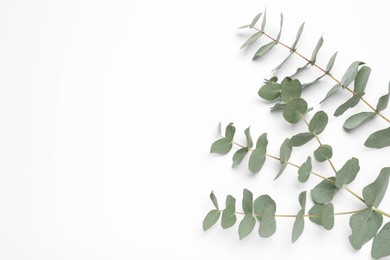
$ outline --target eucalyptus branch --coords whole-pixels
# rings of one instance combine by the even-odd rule
[[[333,216],[348,215],[349,215],[362,212],[366,210],[365,208],[363,209],[350,211],[342,212],[337,212],[333,214]],[[275,217],[286,218],[295,218],[299,215],[297,214],[275,214]],[[307,217],[321,217],[321,215],[319,214],[305,214],[302,216]],[[247,213],[243,212],[234,212],[234,214],[239,215],[244,215]],[[258,216],[260,217],[264,215],[265,214],[253,214],[253,216]],[[223,213],[224,210],[218,210],[222,213]]]

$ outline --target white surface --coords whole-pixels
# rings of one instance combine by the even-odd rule
[[[267,105],[256,94],[262,80],[288,51],[278,46],[263,61],[251,62],[255,48],[240,51],[239,47],[250,32],[235,30],[238,26],[248,23],[256,13],[268,6],[270,34],[277,34],[279,11],[285,14],[285,27],[282,40],[290,44],[302,20],[307,22],[299,47],[308,57],[319,36],[324,33],[325,43],[317,61],[324,65],[336,49],[339,55],[334,72],[339,78],[352,60],[361,59],[373,68],[366,99],[374,101],[386,91],[389,78],[390,39],[387,28],[390,22],[388,1],[280,1],[96,1],[1,1],[0,6],[0,210],[0,259],[310,259],[349,258],[370,259],[370,243],[359,252],[353,251],[347,239],[350,233],[347,216],[337,217],[335,227],[331,232],[325,231],[307,221],[305,233],[295,245],[290,244],[292,219],[279,219],[277,233],[271,239],[260,239],[255,232],[239,243],[236,227],[228,230],[216,227],[205,233],[201,229],[202,219],[212,206],[207,196],[213,189],[223,205],[226,193],[237,197],[239,209],[243,188],[250,188],[256,196],[267,193],[277,201],[279,213],[296,213],[299,209],[297,198],[300,191],[313,187],[320,180],[313,178],[305,185],[298,184],[295,169],[289,168],[278,181],[272,182],[277,170],[277,163],[268,160],[260,173],[253,176],[243,167],[231,169],[231,155],[223,157],[209,155],[209,146],[216,139],[218,122],[236,122],[238,139],[242,138],[244,129],[251,124],[254,138],[263,132],[269,133],[269,152],[276,154],[283,139],[305,129],[304,125],[290,126],[277,115],[270,115]],[[334,163],[339,167],[352,156],[360,157],[362,169],[351,188],[359,192],[368,183],[375,179],[380,169],[388,164],[389,149],[376,151],[363,148],[362,143],[368,132],[387,126],[380,118],[352,134],[345,134],[341,128],[344,117],[331,119],[331,126],[321,137],[334,147]],[[336,211],[359,209],[364,205],[345,192],[340,192],[335,201]],[[327,79],[304,94],[316,105],[333,83]],[[307,149],[298,149],[292,159],[300,164],[316,145],[314,141]],[[280,74],[286,75],[302,62],[295,56]],[[323,106],[331,114],[338,102],[348,97],[341,95]],[[314,166],[326,175],[332,176],[328,164]],[[390,211],[390,193],[381,204],[383,209]],[[318,72],[311,69],[306,78],[315,77]],[[362,104],[353,111],[366,109]]]

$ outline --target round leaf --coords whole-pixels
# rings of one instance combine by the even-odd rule
[[[253,230],[255,226],[256,222],[256,221],[252,214],[251,213],[247,213],[242,220],[239,225],[238,231],[240,240],[241,240],[250,234]]]
[[[387,222],[375,237],[373,241],[372,247],[371,254],[373,258],[378,259],[382,257],[389,256],[390,254],[390,222]]]
[[[298,122],[305,113],[306,112],[308,107],[307,103],[304,99],[298,98],[300,99],[294,99],[287,103],[285,107],[283,112],[283,116],[287,122],[294,124]]]
[[[294,99],[300,98],[301,96],[302,90],[302,86],[300,82],[296,79],[292,80],[293,79],[286,77],[281,83],[282,88],[281,89],[281,100],[286,103]]]
[[[315,159],[319,162],[322,162],[327,160],[331,158],[333,154],[332,147],[328,145],[321,145],[314,151],[314,155]]]
[[[308,127],[310,132],[318,135],[318,134],[322,133],[326,126],[328,122],[328,118],[327,114],[323,111],[318,111],[313,117],[310,122]]]
[[[204,231],[208,230],[210,228],[219,220],[221,213],[219,210],[211,210],[206,216],[204,220],[203,221],[203,226],[202,226]]]
[[[335,186],[334,181],[335,183],[335,177],[331,177],[326,180],[324,180],[314,187],[311,191],[311,195],[313,202],[317,203],[318,204],[324,204],[330,202],[338,191],[339,189]]]
[[[300,167],[298,171],[298,179],[301,183],[305,183],[308,179],[312,170],[311,157],[309,156],[306,161]]]
[[[290,144],[293,147],[297,147],[301,146],[305,144],[314,138],[315,136],[313,133],[309,132],[303,132],[305,133],[300,133],[291,137]]]

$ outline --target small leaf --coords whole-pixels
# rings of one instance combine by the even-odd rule
[[[261,13],[257,14],[253,19],[250,25],[248,26],[251,28],[253,28],[256,24],[262,15],[262,11]]]
[[[217,199],[214,193],[215,192],[211,192],[210,194],[210,198],[213,204],[218,211],[219,209]]]
[[[358,158],[353,157],[352,159],[348,160],[338,172],[337,171],[335,186],[340,189],[342,188],[344,184],[348,184],[352,182],[356,177],[356,176],[360,169],[359,162]]]
[[[283,163],[282,165],[281,163],[281,167],[278,172],[274,179],[274,181],[279,178],[286,168],[288,164],[287,163]]]
[[[289,77],[293,78],[294,77],[299,73],[304,70],[311,64],[310,61],[308,62],[303,66],[298,68],[294,74]]]
[[[366,66],[362,66],[358,72],[354,83],[354,92],[358,94],[360,93],[364,93],[371,71],[370,67]]]
[[[305,100],[301,98],[297,99],[295,99],[288,102],[283,112],[283,116],[285,120],[293,124],[298,123],[301,118],[307,110],[308,106]]]
[[[302,87],[304,89],[315,84],[316,83],[328,74],[324,74],[320,76],[313,80],[313,81],[306,83],[303,84]]]
[[[349,224],[353,233],[349,236],[349,240],[353,248],[357,250],[360,250],[362,246],[373,238],[377,233],[383,221],[383,216],[375,212],[370,209],[365,210],[354,214],[350,217]]]
[[[300,193],[299,196],[299,202],[303,211],[305,211],[306,205],[306,201],[307,193],[308,192],[304,191]]]
[[[225,133],[225,138],[229,140],[233,140],[236,129],[235,128],[233,125],[233,123],[229,123],[226,128]]]
[[[252,44],[260,38],[264,33],[262,32],[257,32],[251,36],[241,45],[240,49],[241,49]]]
[[[387,222],[375,237],[373,241],[372,247],[371,254],[373,258],[378,259],[390,255],[390,222]]]
[[[390,82],[388,88],[388,92],[387,94],[380,97],[377,104],[376,109],[377,112],[385,110],[387,107],[389,102],[390,90]]]
[[[244,213],[253,213],[253,196],[252,192],[246,189],[243,190],[243,195],[242,206]]]
[[[206,216],[204,220],[203,221],[203,230],[206,231],[210,228],[219,220],[221,213],[219,210],[211,210]]]
[[[276,209],[274,205],[269,205],[264,209],[262,218],[258,232],[260,236],[266,238],[271,236],[275,233],[276,229],[276,225],[275,214]]]
[[[235,212],[235,206],[236,200],[233,196],[229,195],[226,198],[226,207],[224,211],[222,212],[221,223],[222,228],[225,229],[232,227],[236,222],[237,218]]]
[[[321,37],[318,41],[316,46],[313,52],[311,57],[310,62],[312,65],[315,64],[317,55],[319,51],[323,44],[323,38],[321,35]]]
[[[259,57],[261,57],[268,53],[276,44],[276,42],[274,41],[272,41],[266,44],[261,47],[260,48],[255,54],[253,57],[253,59],[255,59]]]
[[[299,29],[296,36],[295,40],[291,47],[292,50],[296,50],[296,46],[300,38],[304,28],[305,23],[302,23],[302,24]]]
[[[268,195],[262,195],[255,199],[254,204],[254,211],[256,215],[257,213],[256,218],[260,221],[262,221],[264,212],[267,207],[271,205],[276,209],[276,204],[274,200]]]
[[[249,149],[253,147],[253,142],[250,132],[250,127],[249,127],[244,131],[246,138],[247,146]]]
[[[266,22],[267,10],[265,9],[263,18],[261,27],[261,31],[264,31],[265,30]]]
[[[284,109],[286,105],[285,103],[277,103],[272,107],[270,109],[271,111],[275,111]]]
[[[302,91],[302,87],[301,83],[297,80],[296,79],[292,80],[291,78],[287,77],[281,82],[282,89],[281,87],[281,100],[286,103],[294,99],[300,98],[301,96]]]
[[[276,41],[279,41],[281,36],[283,26],[283,22],[284,18],[283,19],[283,14],[281,14],[280,17],[280,29],[278,34],[276,38]]]
[[[327,230],[331,230],[334,226],[334,208],[332,203],[329,203],[324,205],[316,204],[308,211],[309,215],[320,215],[318,216],[309,216],[309,219],[313,222],[322,226]]]
[[[335,183],[335,177],[331,177],[326,180],[324,180],[314,187],[311,191],[311,195],[313,202],[317,203],[318,204],[325,204],[331,201],[339,189],[335,186],[334,181]]]
[[[297,215],[294,222],[292,234],[292,243],[296,242],[303,232],[304,228],[304,211],[302,210],[300,210]]]
[[[274,72],[280,69],[288,60],[291,56],[292,56],[293,52],[290,52],[289,54],[277,67],[272,70],[272,72]]]
[[[282,164],[287,163],[290,157],[292,152],[292,148],[290,144],[290,139],[288,138],[286,138],[282,144],[280,148],[280,163]]]
[[[269,81],[259,89],[258,94],[261,98],[262,98],[269,101],[275,100],[275,99],[280,97],[281,95],[281,89],[282,87],[279,83],[275,82]]]
[[[351,108],[357,105],[359,102],[361,98],[365,93],[358,93],[360,94],[356,95],[353,96],[344,103],[337,108],[334,113],[334,117],[335,115],[337,117],[341,115],[350,108]]]
[[[321,102],[320,100],[320,104],[321,104],[332,95],[337,91],[340,89],[340,85],[338,84],[337,84],[331,88],[328,92],[325,97]]]
[[[374,118],[376,114],[373,112],[361,112],[354,115],[353,115],[346,120],[343,126],[345,130],[352,130],[363,124],[365,122],[369,120],[370,119]]]
[[[326,126],[328,122],[328,118],[327,114],[323,111],[318,111],[313,117],[310,122],[308,127],[310,132],[313,133],[317,135],[322,133]]]
[[[253,230],[255,226],[256,221],[252,214],[251,213],[247,213],[242,220],[239,225],[238,231],[240,240],[241,240],[250,234]]]
[[[233,167],[236,166],[240,165],[242,161],[248,152],[248,148],[242,148],[238,150],[234,153],[233,157],[232,161],[233,159],[233,165],[232,165]]]
[[[237,28],[240,29],[250,28],[251,25],[249,24],[245,25],[244,25],[240,27]]]
[[[306,161],[302,164],[298,171],[298,179],[301,183],[305,183],[308,179],[311,173],[312,169],[311,157],[309,156]]]
[[[256,148],[251,154],[248,165],[249,170],[253,173],[256,173],[260,171],[265,161],[266,157],[266,150],[268,143],[267,136],[266,132],[259,137],[257,141]]]
[[[309,132],[303,132],[305,133],[301,133],[294,135],[295,136],[291,137],[290,144],[292,147],[297,147],[301,146],[305,144],[314,138],[315,136],[313,133]]]
[[[382,200],[386,192],[389,181],[390,173],[390,167],[386,167],[381,170],[379,175],[376,180],[372,183],[366,186],[363,190],[363,197],[365,202],[368,207],[378,207],[378,206]]]
[[[330,146],[325,144],[320,146],[314,151],[314,155],[315,159],[319,162],[321,162],[331,159],[333,154],[332,147]]]
[[[375,132],[371,134],[365,142],[364,144],[366,147],[375,148],[383,148],[389,146],[390,146],[390,126],[389,128],[383,129]]]
[[[330,72],[334,65],[336,57],[337,57],[337,53],[338,52],[334,53],[332,57],[330,59],[327,65],[326,70],[328,73]]]
[[[351,64],[342,78],[341,82],[341,86],[344,88],[348,87],[352,81],[354,81],[358,73],[358,69],[360,65],[364,64],[364,63],[360,61],[356,61]]]
[[[226,138],[221,138],[213,143],[210,149],[210,153],[225,154],[226,154],[231,150],[232,146],[232,141]]]

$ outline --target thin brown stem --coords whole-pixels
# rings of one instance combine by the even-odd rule
[[[337,212],[333,214],[334,216],[345,215],[349,215],[361,212],[367,209],[361,209],[359,210],[350,211],[342,212]],[[297,214],[275,214],[275,217],[286,218],[293,218],[297,217]],[[305,214],[302,216],[307,217],[320,217],[320,215],[318,214]],[[244,215],[247,213],[241,212],[235,212],[236,215]],[[263,216],[263,214],[258,214],[254,213],[253,216]],[[223,211],[224,210],[220,210],[221,214]]]

